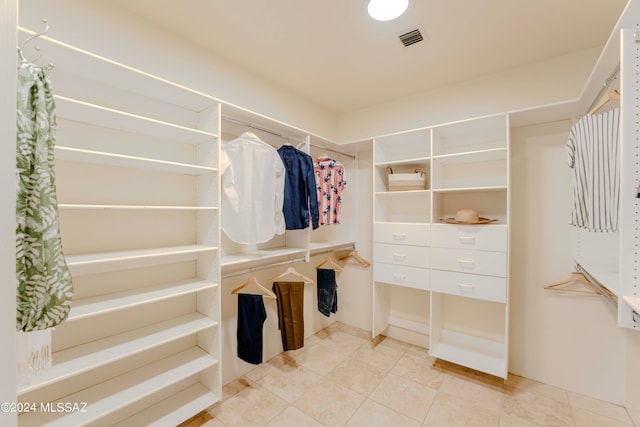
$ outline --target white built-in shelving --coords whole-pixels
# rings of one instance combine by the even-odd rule
[[[87,411],[22,413],[17,419],[20,426],[112,425],[131,420],[152,420],[158,425],[176,425],[221,399],[220,267],[219,254],[219,162],[220,104],[215,98],[164,79],[55,40],[43,36],[41,50],[55,58],[56,68],[53,75],[58,122],[56,172],[62,241],[75,289],[70,315],[53,333],[53,367],[19,388],[19,399],[24,402],[87,402]],[[149,418],[148,410],[159,405],[163,408]]]
[[[374,305],[374,335],[394,326],[424,335],[428,330],[430,355],[506,378],[508,366],[508,257],[509,191],[509,116],[497,115],[374,138]],[[401,173],[420,171],[429,174],[425,188],[406,191],[389,191],[388,180],[389,167]],[[480,225],[447,224],[442,219],[454,218],[457,211],[464,208],[476,209],[480,216],[497,220],[490,224]],[[422,322],[398,317],[393,301],[398,298],[407,299],[406,292],[414,292],[410,298],[422,302],[410,317],[422,318]]]

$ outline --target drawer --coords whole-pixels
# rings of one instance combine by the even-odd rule
[[[437,224],[432,227],[431,232],[431,246],[436,247],[467,249],[496,251],[507,252],[507,227],[500,225],[465,225]]]
[[[429,224],[401,223],[374,223],[374,242],[398,244],[404,245],[425,246],[429,246]]]
[[[507,254],[503,252],[480,251],[463,249],[433,248],[431,250],[431,268],[467,273],[506,277],[507,269]]]
[[[437,270],[431,270],[431,291],[460,296],[497,302],[506,303],[506,289],[507,283],[506,278],[478,275]]]
[[[425,268],[429,268],[429,262],[430,248],[417,246],[388,244],[382,243],[374,243],[374,261],[377,263],[381,263],[402,265]]]
[[[374,266],[374,280],[378,282],[382,282],[394,285],[414,288],[424,290],[429,290],[429,272],[430,270],[422,268],[395,265],[391,264],[377,263]]]

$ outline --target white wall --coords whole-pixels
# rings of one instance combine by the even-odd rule
[[[10,59],[16,57],[16,42],[17,0],[0,0],[0,55],[3,59],[0,63],[0,121],[0,186],[0,206],[1,210],[0,219],[0,282],[4,285],[0,286],[0,340],[3,344],[0,362],[0,402],[17,402],[14,346],[15,332],[16,295],[15,260],[15,150],[16,131],[15,127],[16,115],[16,62]],[[0,425],[9,427],[17,425],[17,414],[0,411]]]
[[[341,115],[338,121],[338,140],[343,141],[354,141],[384,134],[486,115],[528,108],[578,98],[600,51],[599,47],[578,52],[550,60],[508,70],[500,73],[479,77],[473,80],[414,95]]]
[[[20,0],[20,26],[35,30],[42,29],[41,18],[47,18],[51,26],[49,36],[112,59],[209,94],[223,101],[249,109],[331,139],[336,138],[336,116],[317,106],[256,77],[224,61],[198,49],[138,17],[119,10],[109,0],[95,0],[88,2],[68,0]]]
[[[621,405],[625,404],[626,346],[625,332],[616,326],[617,314],[616,308],[602,297],[555,293],[542,288],[547,284],[568,278],[571,271],[571,231],[568,220],[570,210],[571,186],[570,170],[566,164],[565,144],[571,124],[568,120],[512,129],[512,165],[511,297],[511,356],[510,371],[519,375]]]

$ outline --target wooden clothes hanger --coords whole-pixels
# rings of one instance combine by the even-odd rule
[[[589,115],[593,115],[597,113],[607,104],[612,101],[620,100],[620,95],[618,90],[609,90],[604,93],[600,99],[596,104],[588,113]]]
[[[342,267],[341,267],[329,256],[327,256],[322,262],[315,267],[317,269],[318,269],[327,263],[330,263],[334,270],[339,271],[343,271]]]
[[[589,291],[577,289],[567,288],[569,287],[562,288],[562,286],[567,286],[579,283],[585,284],[594,289],[594,287],[586,278],[582,273],[572,272],[572,273],[569,279],[553,283],[545,286],[544,289],[549,290],[555,291],[570,292],[580,293],[592,295],[602,295],[598,290],[593,291]]]
[[[289,267],[286,271],[270,279],[269,278],[269,282],[274,282],[290,274],[295,276],[298,277],[304,281],[304,283],[310,283],[310,284],[314,283],[314,281],[306,276],[296,271],[294,267]]]
[[[357,251],[353,250],[355,251],[351,251],[347,254],[338,258],[338,260],[344,260],[348,258],[354,258],[357,262],[366,267],[370,267],[371,263],[367,260],[360,256]]]
[[[248,280],[238,287],[231,291],[232,294],[236,294],[240,293],[239,291],[245,288],[250,285],[254,285],[261,291],[263,296],[267,298],[277,299],[276,295],[271,291],[260,284],[254,276],[251,276]]]

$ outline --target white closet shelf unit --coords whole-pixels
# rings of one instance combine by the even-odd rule
[[[20,426],[114,425],[121,422],[142,425],[176,425],[221,399],[220,267],[219,196],[219,157],[220,103],[217,98],[46,36],[38,40],[44,60],[57,64],[52,75],[59,133],[55,151],[62,240],[78,298],[73,300],[69,317],[53,331],[53,367],[18,389],[20,401],[67,402],[88,402],[85,413],[23,413],[17,418]],[[34,32],[21,28],[20,33],[30,35]],[[114,196],[114,187],[125,196]]]
[[[501,114],[374,138],[374,216],[374,334],[381,333],[390,326],[429,336],[430,355],[506,378],[508,359],[508,266],[509,182],[509,115]],[[389,191],[385,169],[394,164],[400,172],[424,171],[429,177],[425,190]],[[394,307],[394,294],[404,295],[399,288],[410,288],[429,298],[417,313],[408,313],[408,319],[399,317],[402,310]],[[440,222],[444,218],[454,218],[457,211],[465,208],[477,209],[480,216],[499,220],[486,225],[456,225]],[[423,317],[422,323],[411,318]]]

